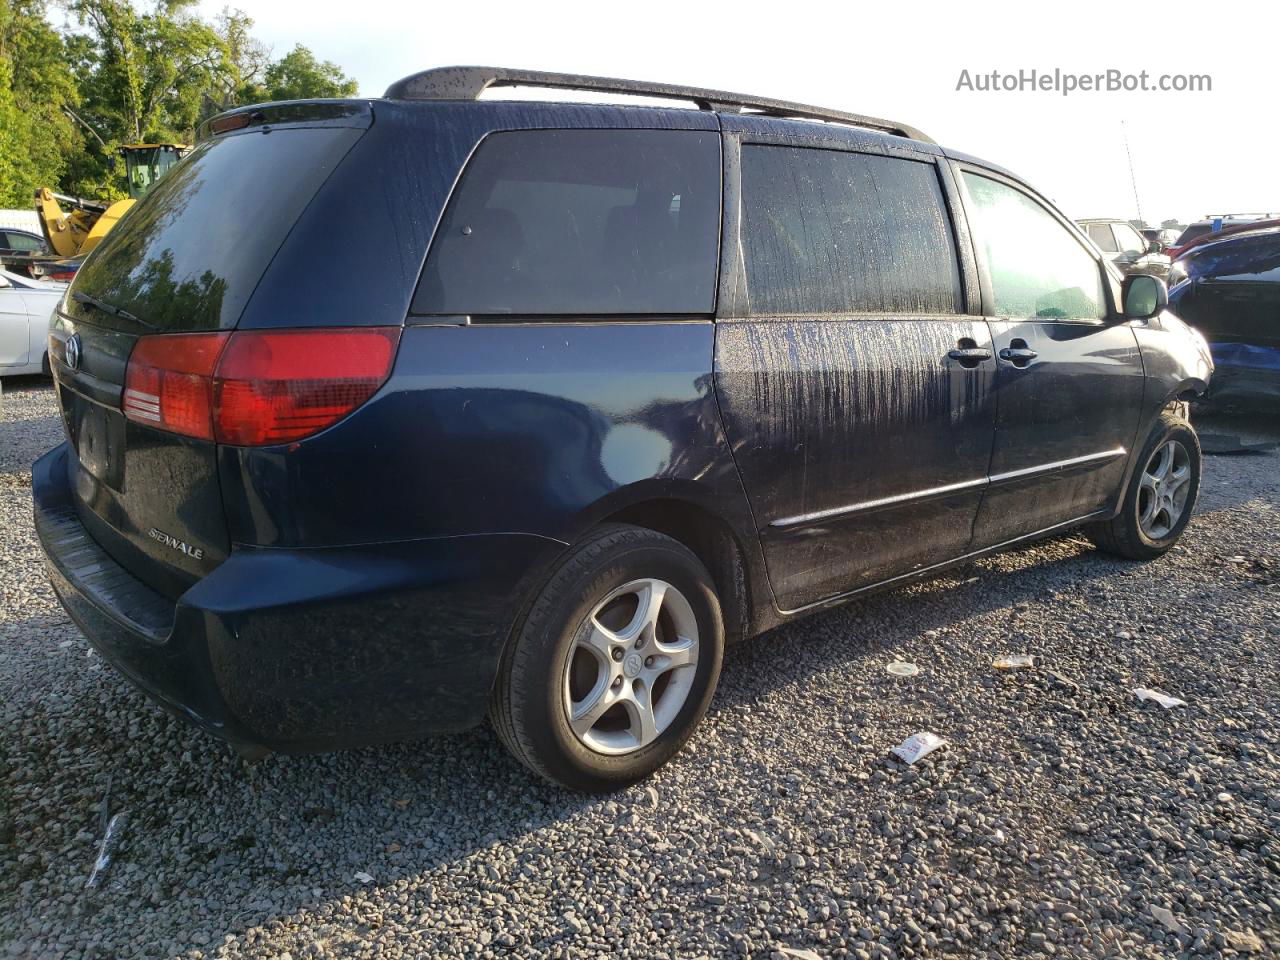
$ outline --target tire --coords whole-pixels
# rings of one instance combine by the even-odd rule
[[[1165,411],[1157,421],[1139,455],[1136,468],[1124,495],[1121,512],[1115,517],[1086,527],[1086,532],[1100,550],[1133,560],[1151,560],[1163,555],[1177,542],[1189,522],[1197,500],[1201,477],[1202,457],[1198,437],[1190,423],[1173,413]],[[1160,498],[1152,489],[1164,492],[1171,489],[1173,480],[1167,479],[1153,488],[1151,484],[1153,468],[1158,473],[1165,449],[1171,449],[1170,477],[1177,479],[1178,447],[1185,456],[1186,477],[1171,495],[1175,499],[1171,508],[1160,507]],[[1157,504],[1154,516],[1148,516],[1153,496]]]
[[[490,719],[504,745],[520,762],[542,777],[574,790],[599,794],[623,788],[648,776],[682,748],[705,713],[717,684],[723,655],[724,631],[720,605],[707,569],[691,551],[673,539],[644,528],[607,523],[583,540],[561,561],[519,623],[501,663],[490,706]],[[641,616],[642,604],[656,598],[643,609],[657,612],[656,618]],[[647,697],[651,707],[646,724],[642,704]],[[579,714],[576,733],[569,712]],[[587,621],[598,614],[599,629]]]
[[[52,372],[48,352],[46,351],[42,356],[41,372],[44,377],[51,378],[52,376]]]

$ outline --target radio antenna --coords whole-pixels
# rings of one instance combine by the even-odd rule
[[[1122,136],[1127,156],[1132,188],[1139,221],[1145,225],[1146,221],[1142,214],[1140,199],[1136,181],[1136,176],[1126,127],[1126,123],[1123,119],[1120,121],[1122,132]]]

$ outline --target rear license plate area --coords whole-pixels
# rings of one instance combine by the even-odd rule
[[[123,492],[125,439],[124,420],[119,413],[80,397],[76,397],[66,419],[72,446],[83,469],[93,477],[118,492]]]

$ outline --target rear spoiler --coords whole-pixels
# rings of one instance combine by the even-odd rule
[[[306,100],[302,101],[285,101],[251,105],[218,114],[202,123],[197,130],[196,142],[200,142],[220,135],[253,127],[272,128],[283,126],[314,127],[350,127],[366,129],[373,124],[372,106],[368,100]]]

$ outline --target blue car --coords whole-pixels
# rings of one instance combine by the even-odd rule
[[[1280,402],[1280,226],[1238,233],[1197,247],[1174,264],[1178,282],[1170,292],[1170,308],[1207,338],[1217,368],[1211,400],[1215,405],[1275,408]]]
[[[33,466],[35,521],[58,597],[101,654],[160,703],[250,755],[340,748],[469,728],[485,720],[528,768],[574,789],[606,792],[645,777],[685,745],[713,697],[726,643],[995,550],[1082,525],[1105,550],[1136,559],[1158,558],[1183,535],[1196,499],[1202,461],[1186,402],[1206,389],[1212,366],[1203,340],[1167,311],[1164,283],[1148,275],[1117,279],[1079,229],[1022,180],[992,164],[942,148],[906,124],[782,101],[658,84],[486,68],[440,68],[403,79],[380,99],[278,103],[236,109],[204,124],[197,145],[83,263],[52,325],[51,356],[67,440]],[[535,85],[689,100],[695,108],[478,100],[489,86]]]

